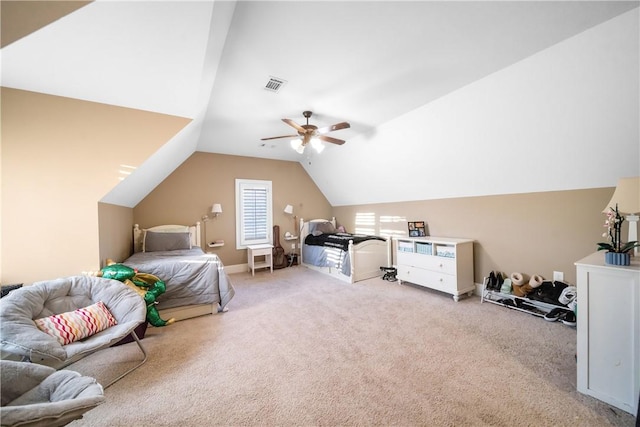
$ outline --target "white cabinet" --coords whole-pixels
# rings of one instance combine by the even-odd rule
[[[604,264],[604,252],[597,252],[577,262],[577,388],[579,392],[590,395],[611,405],[636,415],[640,388],[640,258],[633,258],[630,266],[613,266]]]
[[[428,237],[406,237],[394,239],[396,244],[396,259],[397,277],[399,282],[406,281],[453,295],[454,300],[458,301],[460,295],[465,294],[472,295],[475,290],[475,285],[473,279],[473,240],[467,239]]]

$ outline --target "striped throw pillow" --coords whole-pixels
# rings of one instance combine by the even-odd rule
[[[56,338],[61,345],[66,345],[90,336],[117,324],[116,320],[101,300],[93,305],[68,312],[34,320],[39,329]]]

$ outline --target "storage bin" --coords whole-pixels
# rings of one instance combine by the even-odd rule
[[[397,250],[401,252],[410,252],[410,253],[414,252],[414,247],[413,242],[402,241],[398,241],[397,244]]]
[[[438,256],[450,258],[455,258],[455,247],[453,246],[442,246],[438,245],[436,248],[436,255]]]
[[[416,243],[416,252],[420,254],[431,255],[432,255],[433,251],[431,243]]]

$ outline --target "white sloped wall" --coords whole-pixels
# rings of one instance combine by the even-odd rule
[[[637,176],[640,172],[639,97],[639,10],[635,9],[578,35],[383,125],[367,136],[352,139],[340,147],[332,147],[304,161],[304,166],[333,206],[472,196],[593,188],[615,186],[619,176]],[[365,156],[356,157],[363,145],[367,147]]]

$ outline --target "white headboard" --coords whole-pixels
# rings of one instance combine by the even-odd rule
[[[201,229],[200,222],[196,222],[196,224],[191,226],[177,225],[161,225],[152,227],[145,229],[140,229],[139,224],[134,224],[133,232],[134,246],[134,252],[141,252],[143,247],[144,235],[146,231],[169,233],[174,232],[190,232],[191,245],[197,247],[201,247]]]

